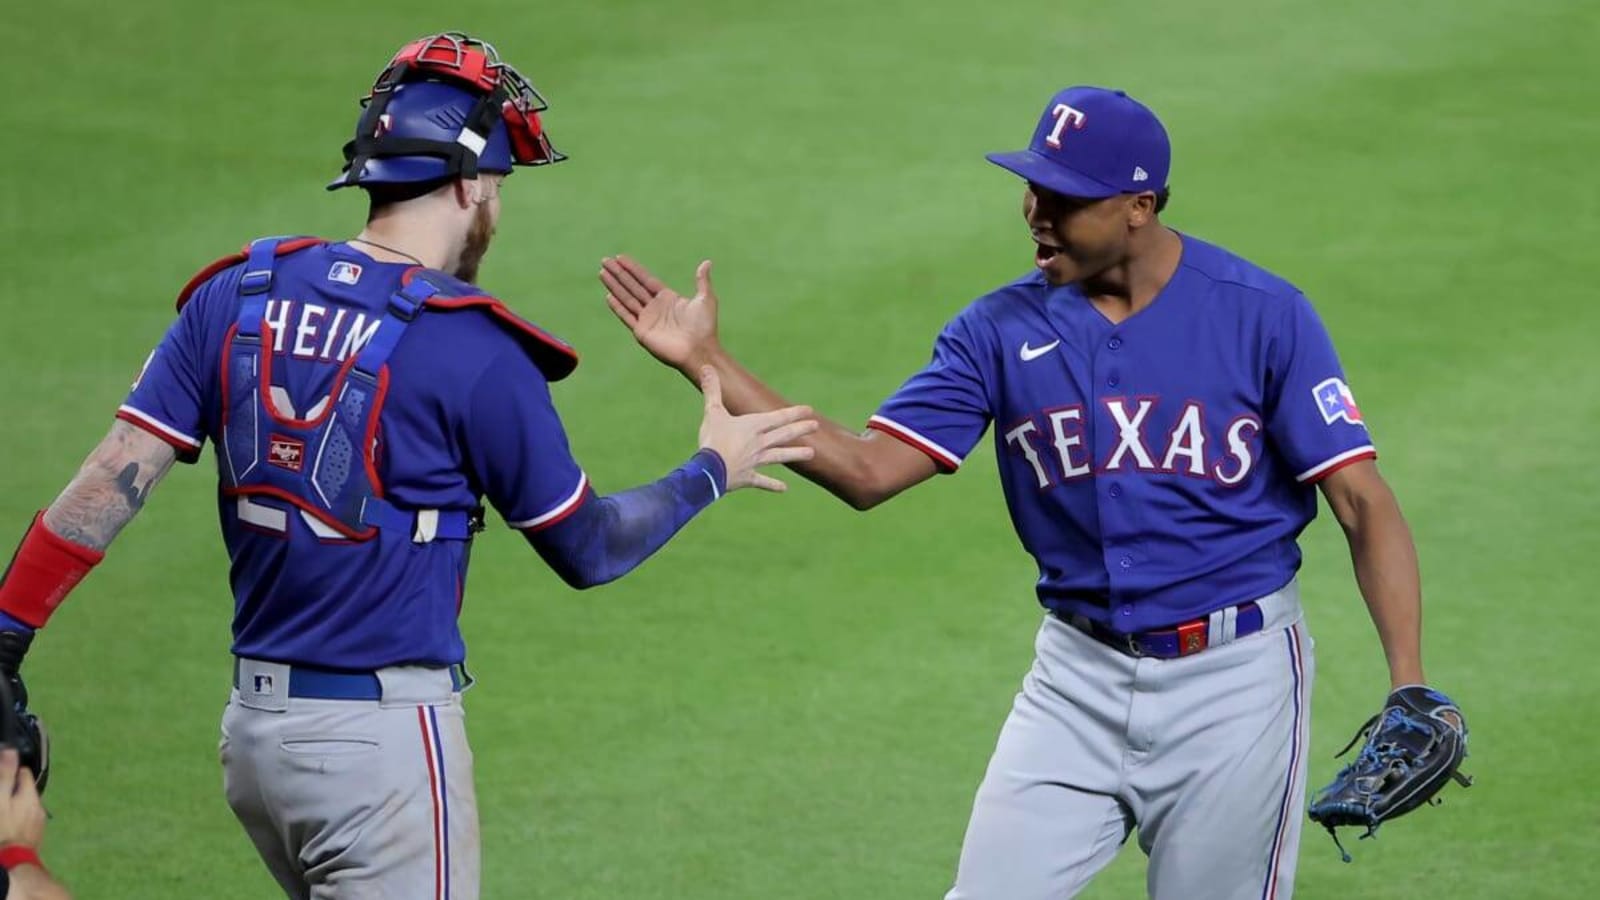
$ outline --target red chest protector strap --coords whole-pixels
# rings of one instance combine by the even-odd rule
[[[176,307],[179,311],[187,304],[196,290],[207,281],[220,272],[247,260],[250,249],[258,242],[252,242],[237,253],[218,259],[201,270],[188,281],[180,291],[176,301]],[[276,241],[273,250],[273,256],[283,256],[313,246],[327,244],[326,240],[314,237],[298,236],[267,239]]]
[[[454,279],[440,278],[441,273],[414,267],[402,276],[402,285],[410,286],[417,278],[433,284],[439,289],[426,302],[427,309],[436,311],[477,310],[486,313],[518,342],[550,382],[560,381],[572,373],[579,363],[579,355],[572,346],[516,314],[497,298],[484,294],[456,294],[451,283]],[[463,287],[473,286],[455,282]]]

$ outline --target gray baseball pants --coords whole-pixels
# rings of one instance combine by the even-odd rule
[[[290,666],[240,659],[235,688],[223,715],[220,751],[227,800],[285,895],[296,900],[476,900],[479,893],[479,839],[477,809],[460,694],[454,690],[449,670],[407,667],[378,670],[381,700],[307,699],[289,696]]]
[[[1036,658],[1004,726],[974,804],[954,885],[945,900],[1065,900],[1076,895],[1112,858],[1137,824],[1140,846],[1149,857],[1147,885],[1151,898],[1166,900],[1286,900],[1291,897],[1304,800],[1313,643],[1305,631],[1295,582],[1258,601],[1264,614],[1262,631],[1221,644],[1214,622],[1211,647],[1177,659],[1135,658],[1048,614],[1036,639]]]

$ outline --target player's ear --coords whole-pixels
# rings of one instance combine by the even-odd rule
[[[453,198],[458,206],[463,210],[470,209],[478,203],[482,194],[482,185],[478,179],[466,179],[458,178],[453,181]]]
[[[1127,210],[1129,226],[1133,228],[1141,227],[1154,220],[1156,213],[1156,194],[1148,191],[1127,196],[1128,205]]]

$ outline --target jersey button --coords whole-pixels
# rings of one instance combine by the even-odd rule
[[[1119,561],[1119,566],[1124,569],[1128,569],[1133,566],[1133,562],[1132,558],[1128,556],[1124,556]]]
[[[1111,337],[1107,343],[1107,347],[1112,350],[1118,350],[1122,345],[1122,339],[1119,337]]]
[[[1108,490],[1110,497],[1115,498],[1121,498],[1123,491],[1119,484],[1112,484]]]
[[[1119,613],[1124,616],[1131,616],[1133,612],[1131,605],[1124,605],[1119,608]]]
[[[1117,387],[1120,383],[1120,378],[1118,374],[1112,372],[1107,379],[1107,385],[1110,387]]]

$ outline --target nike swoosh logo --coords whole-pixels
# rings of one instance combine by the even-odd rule
[[[1048,353],[1054,349],[1059,345],[1060,341],[1059,339],[1037,348],[1032,348],[1026,341],[1020,348],[1020,358],[1025,362],[1034,360]]]

